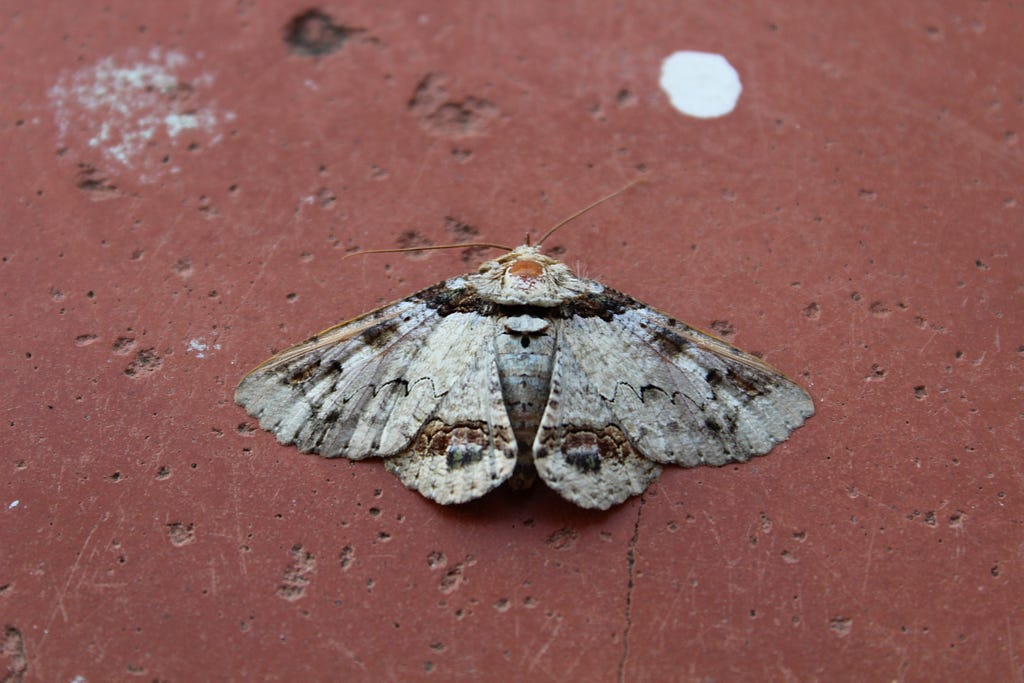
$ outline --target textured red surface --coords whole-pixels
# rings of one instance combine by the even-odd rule
[[[1023,680],[1024,654],[1021,366],[1024,359],[1022,10],[1002,3],[959,3],[959,13],[894,3],[708,5],[442,2],[383,8],[367,1],[324,5],[331,22],[363,33],[330,29],[298,31],[304,49],[290,49],[285,32],[308,4],[89,2],[74,6],[7,1],[0,16],[0,143],[4,152],[0,239],[5,404],[0,435],[0,618],[5,628],[1,664],[15,681],[198,680],[708,679]],[[542,488],[525,497],[502,491],[457,509],[440,508],[403,487],[376,462],[326,461],[278,445],[231,402],[237,379],[273,351],[345,318],[476,265],[481,255],[452,252],[339,260],[348,250],[478,239],[516,244],[643,171],[653,179],[563,230],[549,243],[570,265],[701,327],[713,327],[805,382],[819,414],[768,457],[718,470],[669,470],[645,495],[607,513],[580,512]],[[679,48],[721,52],[737,67],[746,88],[734,114],[702,122],[674,112],[657,86],[660,60]]]

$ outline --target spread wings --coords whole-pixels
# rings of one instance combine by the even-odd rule
[[[273,357],[245,377],[236,391],[235,399],[283,444],[296,444],[301,450],[329,457],[343,456],[354,459],[376,456],[390,458],[389,467],[408,486],[441,503],[461,502],[480,496],[509,477],[515,466],[516,444],[503,402],[493,347],[493,322],[476,314],[456,312],[443,316],[413,296],[328,330]]]
[[[474,499],[511,477],[518,450],[502,392],[494,340],[497,322],[491,304],[449,283],[444,283],[328,330],[271,358],[243,379],[234,398],[282,442],[329,457],[385,457],[385,465],[407,485],[442,504]],[[584,507],[605,509],[643,491],[660,473],[662,464],[719,465],[766,453],[815,412],[812,401],[802,388],[756,357],[608,288],[600,294],[583,294],[550,311],[556,336],[548,398],[532,448],[538,474],[562,496]]]
[[[722,341],[611,290],[605,290],[624,304],[614,316],[574,315],[559,321],[551,394],[533,447],[539,475],[562,495],[583,506],[605,508],[643,490],[659,471],[653,463],[691,466],[742,461],[767,452],[815,412],[807,392],[766,363]]]

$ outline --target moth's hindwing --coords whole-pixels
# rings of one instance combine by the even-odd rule
[[[444,352],[445,370],[433,365],[433,382],[437,391],[443,390],[410,447],[385,460],[385,467],[399,477],[405,485],[442,504],[465,502],[478,497],[502,483],[512,475],[516,462],[517,447],[503,397],[493,347],[493,321],[472,313],[455,313],[444,319],[448,324],[425,341],[424,357],[416,372],[430,372],[432,352]],[[458,361],[450,359],[454,354]]]
[[[587,374],[577,355],[567,346],[561,336],[556,350],[549,397],[533,447],[536,470],[545,483],[564,497],[582,507],[605,509],[645,490],[647,486],[659,476],[662,468],[638,451],[622,428],[610,402],[599,397],[597,383],[602,379]],[[609,367],[605,367],[603,373],[614,371]]]

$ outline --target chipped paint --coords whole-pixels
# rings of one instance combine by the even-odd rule
[[[75,147],[77,143],[99,151],[105,159],[124,169],[143,171],[137,176],[144,182],[155,182],[159,170],[175,172],[176,168],[165,165],[166,149],[154,145],[162,141],[172,141],[190,130],[208,147],[221,140],[220,125],[236,118],[232,112],[220,110],[209,95],[215,79],[211,73],[197,71],[189,57],[179,52],[152,48],[142,59],[108,56],[85,68],[62,74],[48,92],[54,111],[61,146]]]
[[[190,340],[187,347],[186,352],[194,354],[196,358],[202,359],[206,357],[206,352],[211,350],[219,351],[221,347],[220,343],[209,344],[205,342],[203,337],[195,338]]]

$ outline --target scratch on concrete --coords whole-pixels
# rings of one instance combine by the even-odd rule
[[[641,495],[639,502],[634,527],[627,554],[627,566],[628,578],[625,609],[625,624],[623,632],[623,641],[622,652],[618,668],[617,680],[621,683],[625,680],[625,669],[629,655],[629,640],[632,624],[633,595],[635,584],[635,555],[640,529],[643,510],[646,503],[646,496]]]
[[[559,614],[554,617],[554,625],[547,637],[543,645],[537,650],[528,667],[528,671],[532,673],[537,667],[548,650],[557,637],[563,625],[563,620]],[[545,631],[547,628],[547,623],[551,623],[550,619],[544,626]]]
[[[40,646],[45,641],[49,633],[50,627],[58,611],[60,612],[65,623],[68,621],[68,614],[64,604],[64,600],[70,588],[72,581],[78,572],[83,556],[99,526],[99,523],[93,525],[76,556],[73,564],[68,572],[67,578],[63,586],[57,590],[55,603],[52,608],[46,622],[40,642]]]

